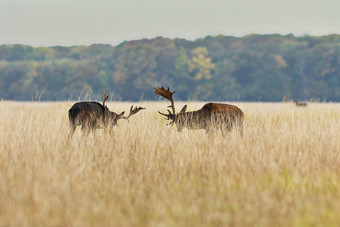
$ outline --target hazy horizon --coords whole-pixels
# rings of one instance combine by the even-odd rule
[[[238,37],[253,33],[260,34],[272,34],[317,35],[340,34],[340,28],[337,23],[339,16],[340,2],[333,2],[329,0],[312,0],[308,1],[300,0],[295,1],[291,0],[284,1],[260,0],[255,2],[251,0],[232,0],[228,1],[214,0],[208,2],[200,0],[196,1],[190,0],[184,1],[174,0],[170,2],[155,0],[136,1],[100,0],[95,2],[90,0],[58,0],[45,1],[41,0],[0,0],[0,45],[17,43],[35,46],[57,46],[88,45],[98,43],[117,45],[124,41],[155,37],[159,36],[171,38],[181,38],[192,40],[210,35],[229,35]]]

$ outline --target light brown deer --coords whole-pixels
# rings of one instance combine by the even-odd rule
[[[82,126],[81,128],[83,132],[83,136],[88,135],[90,130],[94,133],[95,129],[102,128],[106,129],[109,127],[111,128],[116,125],[119,119],[125,119],[127,120],[133,115],[145,108],[139,107],[135,107],[131,106],[129,115],[126,117],[123,116],[125,112],[118,114],[111,112],[105,104],[105,102],[109,97],[110,94],[106,94],[106,91],[104,94],[103,103],[84,101],[86,102],[78,102],[74,104],[68,112],[70,125],[70,131],[69,138],[72,138],[73,135],[77,126]]]
[[[170,107],[173,111],[168,110],[168,114],[166,114],[159,112],[161,115],[165,116],[167,120],[171,120],[170,124],[175,123],[179,132],[185,127],[189,129],[205,129],[209,134],[216,129],[220,129],[223,135],[228,131],[229,131],[235,126],[240,132],[243,136],[243,123],[244,115],[241,109],[236,106],[227,104],[211,103],[207,103],[199,110],[190,112],[186,112],[187,106],[186,104],[177,115],[175,109],[174,101],[172,95],[176,92],[170,92],[169,86],[166,91],[166,89],[162,88],[155,88],[155,96],[159,95],[171,101]]]

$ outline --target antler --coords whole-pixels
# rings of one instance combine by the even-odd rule
[[[123,119],[129,120],[127,119],[141,110],[146,109],[142,107],[137,107],[133,108],[133,104],[130,109],[130,112],[128,116],[127,117],[123,117]]]
[[[104,91],[103,105],[104,107],[105,105],[105,101],[109,98],[110,94],[108,94]]]
[[[175,116],[175,110],[174,101],[172,97],[172,96],[175,92],[176,91],[172,92],[170,91],[169,87],[167,87],[167,91],[162,85],[162,88],[153,88],[155,89],[155,93],[154,96],[159,95],[160,95],[167,99],[171,101],[171,105],[167,107],[171,107],[173,111],[173,113],[171,113],[168,109],[169,114],[165,114],[160,112],[159,113],[169,118],[168,119],[168,120],[172,119],[172,116]]]

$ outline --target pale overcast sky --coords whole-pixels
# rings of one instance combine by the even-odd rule
[[[315,35],[324,35],[332,33],[340,33],[340,0],[335,0],[0,0],[0,44],[7,44],[18,43],[36,46],[71,45],[87,45],[95,43],[105,43],[116,45],[126,40],[146,38],[153,38],[159,36],[174,38],[176,37],[190,39],[202,38],[208,35],[219,35],[217,34],[240,36],[251,33],[267,34],[276,33],[285,34],[292,33],[298,35],[308,34]]]

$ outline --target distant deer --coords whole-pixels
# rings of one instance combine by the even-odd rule
[[[139,107],[135,107],[131,106],[129,115],[126,117],[123,116],[125,112],[118,114],[111,112],[105,104],[105,102],[109,97],[110,94],[106,94],[106,91],[104,94],[103,103],[101,104],[97,102],[93,102],[87,101],[75,103],[68,112],[69,118],[70,127],[70,131],[69,138],[72,138],[73,135],[77,126],[82,126],[81,128],[84,136],[89,134],[90,130],[94,133],[95,129],[102,128],[106,129],[109,127],[111,128],[116,125],[119,119],[124,119],[128,120],[128,118],[145,108]]]
[[[306,107],[308,104],[305,102],[300,102],[297,100],[293,100],[293,102],[294,102],[296,106],[301,107]]]
[[[159,112],[161,115],[165,116],[167,120],[171,120],[170,125],[174,123],[177,125],[177,130],[180,131],[185,127],[189,129],[205,129],[208,133],[214,130],[219,128],[224,136],[226,131],[230,131],[235,125],[240,131],[241,135],[243,134],[243,123],[244,115],[242,111],[236,106],[227,104],[209,103],[205,104],[202,108],[196,111],[186,112],[187,106],[186,104],[180,112],[176,114],[175,110],[174,101],[172,95],[176,92],[170,92],[169,86],[166,91],[166,89],[162,88],[155,88],[155,96],[159,95],[171,101],[171,105],[169,106],[172,110],[172,114],[169,109],[167,114]]]

